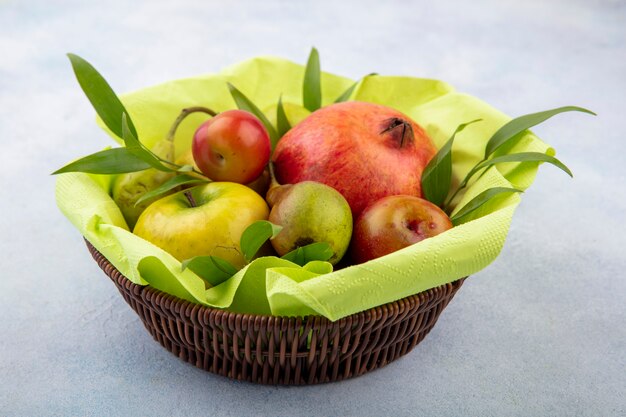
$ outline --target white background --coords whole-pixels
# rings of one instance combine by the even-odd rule
[[[626,3],[619,1],[350,1],[146,1],[69,2],[0,0],[0,415],[158,415],[291,416],[532,415],[625,416],[626,334],[625,226],[624,129],[626,56]],[[544,166],[516,213],[505,248],[493,264],[467,281],[429,336],[411,354],[374,373],[342,383],[300,388],[281,388],[239,383],[201,371],[169,354],[154,341],[89,255],[80,236],[55,207],[53,171],[72,159],[101,149],[109,140],[94,124],[94,113],[76,83],[64,53],[73,51],[91,61],[120,93],[172,79],[209,72],[256,55],[278,55],[303,64],[312,45],[319,49],[324,70],[355,78],[370,72],[442,79],[514,116],[564,105],[578,105],[597,111],[598,118],[575,113],[560,115],[534,130],[574,172],[574,180],[551,166]]]

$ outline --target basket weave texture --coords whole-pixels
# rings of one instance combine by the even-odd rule
[[[432,329],[441,313],[461,286],[464,279],[448,284],[343,318],[334,322],[319,316],[309,316],[301,318],[234,313],[192,303],[149,287],[135,284],[122,275],[103,255],[87,242],[88,249],[100,267],[112,280],[126,301],[139,316],[147,329],[161,345],[178,357],[204,370],[234,379],[264,384],[301,385],[339,381],[361,375],[381,367],[410,352]]]

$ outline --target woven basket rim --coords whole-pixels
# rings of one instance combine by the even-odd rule
[[[100,252],[85,238],[85,242],[90,252],[95,259],[98,254],[102,257],[103,261],[116,271],[119,278],[124,281],[125,286],[132,288],[137,294],[144,293],[150,298],[160,296],[165,298],[164,307],[189,317],[194,316],[189,313],[193,310],[200,309],[206,314],[227,314],[237,319],[248,321],[272,321],[287,322],[295,320],[307,321],[316,320],[322,321],[314,324],[339,323],[343,321],[359,319],[363,315],[366,321],[375,320],[385,316],[387,312],[394,311],[396,306],[401,311],[414,304],[424,304],[434,299],[436,294],[447,289],[451,286],[461,285],[468,277],[463,277],[451,282],[414,294],[361,311],[343,317],[333,321],[321,315],[291,316],[281,316],[251,313],[244,313],[231,311],[185,300],[169,293],[157,289],[149,285],[142,285],[134,283],[123,274]]]

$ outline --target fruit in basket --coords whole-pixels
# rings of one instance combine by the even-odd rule
[[[137,222],[134,233],[168,252],[180,261],[202,255],[212,255],[224,259],[240,269],[245,263],[240,248],[240,239],[244,230],[255,221],[268,219],[269,210],[263,198],[249,188],[241,184],[226,182],[214,182],[181,191],[163,198],[155,202],[144,211]]]
[[[267,192],[270,182],[270,175],[269,171],[266,167],[262,172],[257,178],[250,182],[245,185],[255,191],[262,196]],[[197,170],[199,170],[193,158],[192,150],[190,149],[178,157],[175,161],[176,164],[181,165],[189,165],[193,166]],[[204,178],[190,171],[189,175],[193,176],[197,176],[199,178]]]
[[[153,202],[160,197],[157,197],[144,201],[139,204],[135,204],[144,194],[155,189],[173,177],[175,173],[161,171],[154,168],[150,168],[141,171],[119,174],[114,181],[112,187],[112,197],[120,209],[130,229],[133,229],[141,213]],[[169,160],[173,157],[173,145],[169,140],[165,139],[156,143],[152,150],[156,154],[164,159]]]
[[[335,265],[343,256],[347,250],[352,234],[353,220],[350,208],[346,200],[334,189],[323,184],[311,181],[306,181],[284,187],[274,202],[269,216],[269,221],[283,227],[279,234],[271,240],[272,245],[278,254],[282,256],[300,247],[317,242],[325,242],[329,244],[334,254],[328,261]]]
[[[281,184],[296,183],[308,180],[322,182],[338,190],[347,199],[355,217],[368,205],[385,196],[403,194],[421,197],[421,173],[436,152],[436,148],[422,128],[403,113],[382,105],[354,101],[334,104],[316,111],[289,131],[278,143],[272,158],[277,179]]]
[[[192,145],[193,157],[199,169],[208,177],[215,181],[229,181],[243,184],[253,181],[263,172],[269,160],[271,147],[269,135],[263,124],[257,117],[250,113],[242,110],[227,110],[201,124],[194,134]]]
[[[424,199],[407,195],[396,195],[382,198],[366,208],[355,222],[352,245],[350,250],[352,259],[355,263],[362,263],[385,255],[439,234],[452,228],[452,224],[445,212],[435,205]]]

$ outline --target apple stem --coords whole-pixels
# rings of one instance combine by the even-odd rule
[[[191,207],[197,207],[197,204],[190,191],[185,191],[184,194],[186,197]]]

